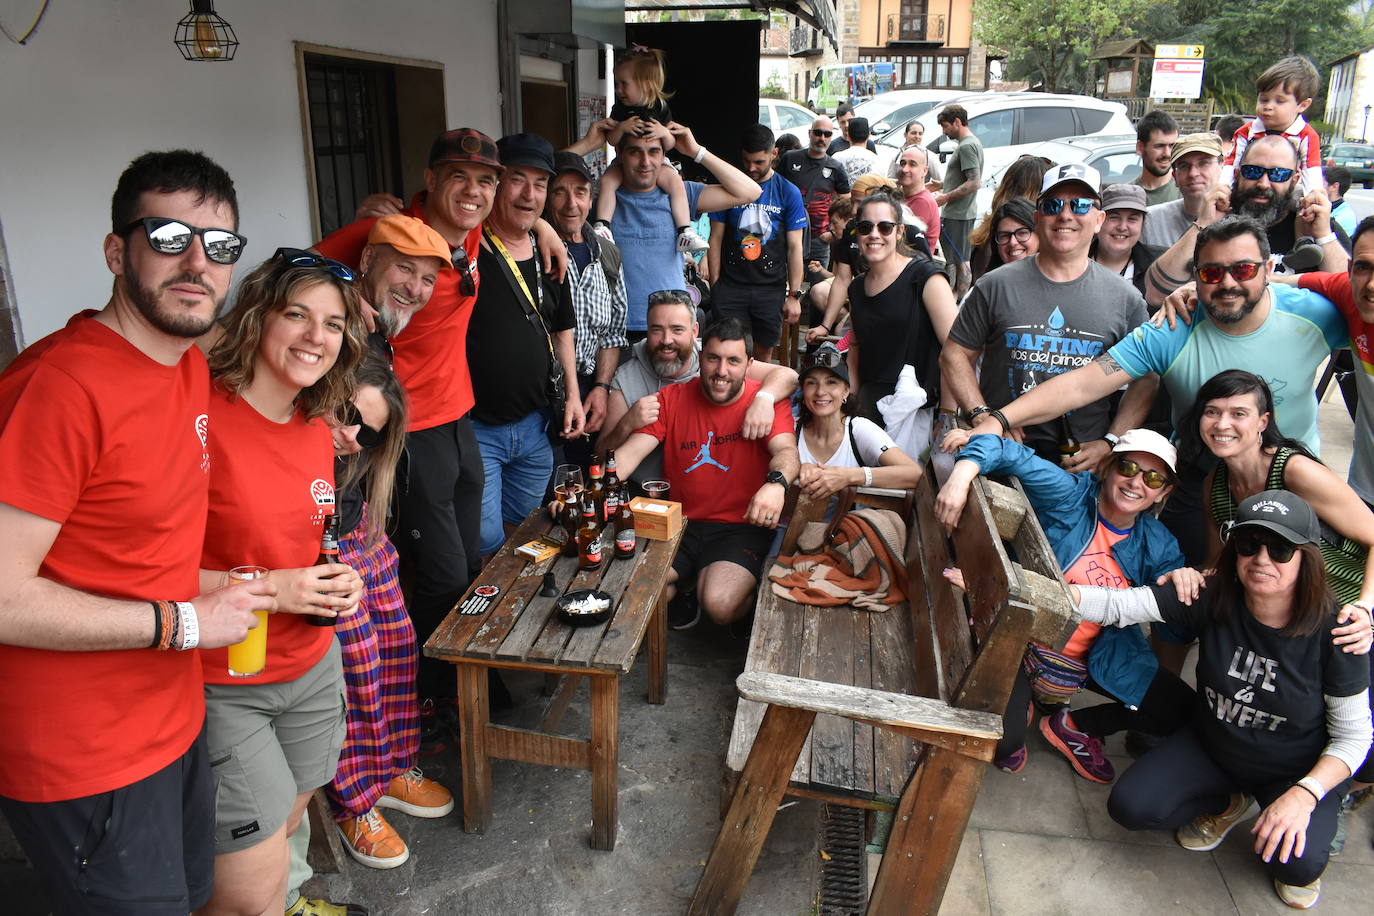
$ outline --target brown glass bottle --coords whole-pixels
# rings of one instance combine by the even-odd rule
[[[1079,441],[1075,438],[1065,415],[1060,417],[1061,437],[1058,449],[1061,459],[1070,457],[1077,454],[1081,448]]]
[[[601,525],[596,517],[594,503],[589,499],[583,501],[582,512],[582,523],[577,533],[577,543],[579,559],[579,569],[584,570],[594,570],[600,568],[604,559],[600,533]]]
[[[325,519],[320,551],[314,565],[319,565],[339,563],[338,530],[339,518],[338,514],[331,513]],[[321,627],[332,627],[335,623],[337,618],[318,615],[305,615],[305,621],[311,625]]]
[[[636,550],[636,539],[633,513],[629,507],[626,487],[623,483],[616,486],[616,506],[614,518],[614,558],[619,559],[633,558]]]
[[[564,532],[564,538],[562,552],[564,556],[573,557],[578,555],[577,535],[581,520],[580,498],[579,488],[568,488],[567,493],[561,490],[557,491],[560,500],[559,517],[559,522]]]
[[[625,493],[617,474],[614,450],[609,450],[606,457],[604,486],[608,497],[612,494],[616,494],[617,498],[624,499]],[[605,518],[608,523],[614,520],[614,510],[608,504],[605,508]]]
[[[587,490],[587,499],[593,506],[596,520],[600,523],[607,520],[605,508],[606,494],[606,483],[603,472],[603,467],[599,456],[594,455],[591,460],[589,476],[590,480]]]

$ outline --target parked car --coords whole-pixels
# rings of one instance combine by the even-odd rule
[[[759,99],[759,122],[772,130],[775,135],[800,130],[799,136],[803,136],[817,115],[809,109],[794,102],[775,99]]]
[[[1333,144],[1324,161],[1325,166],[1342,166],[1350,171],[1352,178],[1352,184],[1358,184],[1366,188],[1374,187],[1374,145],[1342,142]]]
[[[1102,175],[1102,185],[1133,182],[1139,175],[1142,167],[1139,157],[1135,150],[1136,136],[1132,133],[1116,135],[1092,135],[1071,137],[1034,144],[1019,154],[1044,157],[1057,165],[1069,163],[1084,163],[1093,167]],[[1016,159],[1012,159],[996,171],[988,173],[977,193],[979,219],[991,210],[991,201],[1003,175]]]
[[[926,145],[946,162],[957,146],[957,142],[942,135],[937,122],[938,113],[951,103],[961,105],[969,113],[969,127],[984,145],[984,175],[995,174],[1035,144],[1065,137],[1133,134],[1134,128],[1122,104],[1085,96],[1031,92],[969,94],[949,98],[914,119],[924,124]],[[905,127],[895,128],[878,141],[880,171],[886,171],[900,149]]]

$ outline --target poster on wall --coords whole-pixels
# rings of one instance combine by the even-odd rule
[[[584,137],[590,129],[592,124],[606,117],[606,99],[599,97],[580,95],[578,99],[577,110],[578,125],[577,136]],[[604,146],[585,157],[594,176],[599,179],[607,165],[607,154]]]

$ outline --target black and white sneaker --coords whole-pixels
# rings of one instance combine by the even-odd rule
[[[668,625],[671,630],[682,631],[691,629],[699,623],[701,618],[701,610],[694,594],[681,596],[678,600],[670,602],[668,610]]]

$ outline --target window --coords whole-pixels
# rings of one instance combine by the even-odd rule
[[[1030,143],[1076,135],[1078,131],[1072,109],[1056,107],[1028,107],[1022,110],[1021,136],[1019,142]]]
[[[810,114],[792,106],[778,105],[773,108],[777,119],[777,130],[782,131],[793,128],[802,127],[808,127],[815,118]]]
[[[1112,112],[1098,109],[1078,108],[1077,112],[1081,127],[1081,133],[1088,134],[1099,132],[1105,127],[1111,118]]]
[[[1007,146],[1012,144],[1015,109],[1007,109],[978,116],[973,116],[969,123],[969,128],[978,138],[984,147],[994,147]]]
[[[1115,183],[1128,183],[1134,181],[1139,175],[1141,171],[1140,157],[1132,150],[1109,153],[1090,160],[1089,165],[1098,170],[1102,177],[1103,186]]]

